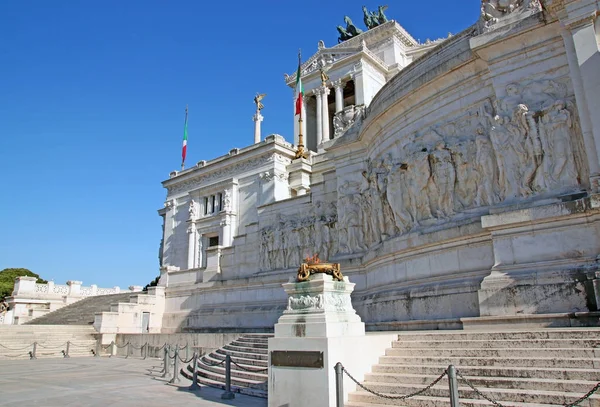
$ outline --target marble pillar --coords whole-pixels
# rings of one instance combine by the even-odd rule
[[[321,87],[322,107],[322,135],[321,142],[327,141],[330,139],[329,130],[329,116],[328,97],[330,90],[325,86]],[[318,146],[321,143],[317,143]]]
[[[188,233],[188,269],[192,269],[195,268],[196,250],[196,230],[193,224],[189,226]]]
[[[338,81],[333,82],[333,84],[335,91],[335,113],[338,113],[342,111],[344,107],[343,93],[343,89],[344,85],[341,80],[336,80]]]
[[[323,111],[322,104],[323,106],[322,99],[322,90],[323,89],[319,88],[314,90],[315,95],[316,99],[316,109],[317,117],[316,122],[317,120],[316,127],[316,146],[320,145],[322,142],[323,132],[322,134],[323,126],[323,116],[322,118]]]
[[[254,116],[253,115],[253,120],[255,124],[254,127],[254,143],[260,143],[261,139],[261,123],[263,119],[263,117],[258,110]]]

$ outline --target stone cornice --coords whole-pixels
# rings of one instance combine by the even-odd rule
[[[411,36],[395,21],[391,21],[367,31],[355,37],[329,48],[322,47],[313,55],[301,65],[301,73],[302,77],[311,73],[316,70],[310,68],[322,58],[342,55],[343,57],[333,61],[335,63],[339,60],[345,59],[344,57],[349,57],[362,51],[366,54],[385,70],[387,70],[387,65],[368,49],[369,46],[373,46],[380,43],[386,39],[393,38],[400,42],[404,47],[409,48],[416,47],[421,45]],[[291,75],[285,74],[285,80],[287,85],[292,86],[295,82],[295,74]]]
[[[274,137],[272,140],[241,149],[234,155],[226,155],[207,162],[202,166],[196,166],[176,175],[169,179],[162,182],[163,186],[168,189],[168,195],[185,191],[196,189],[202,185],[212,181],[221,180],[224,178],[230,178],[242,172],[257,169],[270,162],[280,162],[286,166],[293,159],[295,152],[290,144]]]

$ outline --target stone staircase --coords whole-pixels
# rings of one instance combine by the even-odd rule
[[[228,354],[231,358],[231,391],[258,397],[267,398],[268,382],[268,338],[273,337],[273,334],[246,334],[231,343],[204,356],[198,362],[198,384],[225,389],[225,365],[224,360]],[[192,380],[193,366],[189,365],[186,369],[182,369],[182,374]],[[232,362],[236,362],[240,366],[237,366]]]
[[[552,329],[529,331],[487,332],[471,331],[421,332],[401,333],[392,346],[366,376],[363,385],[377,392],[393,396],[408,394],[423,388],[432,382],[451,364],[482,393],[506,407],[541,407],[564,405],[573,402],[593,388],[600,380],[600,329],[596,328],[573,329]],[[424,394],[401,401],[381,398],[360,389],[350,393],[346,407],[374,407],[390,405],[428,407],[449,407],[448,382],[447,376]],[[467,407],[492,406],[490,402],[484,400],[459,379],[459,389],[460,405]],[[579,406],[600,407],[600,390]]]
[[[71,341],[69,352],[69,357],[88,356],[93,356],[92,350],[96,349],[96,340],[94,336],[96,332],[92,326],[77,326],[73,325],[67,326],[46,325],[42,326],[14,325],[0,325],[0,360],[5,359],[29,359],[29,352],[33,350],[33,343],[37,342],[36,358],[42,358],[63,357],[62,351],[66,350],[66,342]]]
[[[111,310],[111,304],[122,302],[129,302],[129,299],[132,294],[131,292],[116,294],[95,296],[86,298],[34,319],[26,323],[29,325],[91,325],[94,323],[95,313]]]

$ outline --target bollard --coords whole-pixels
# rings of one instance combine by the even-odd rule
[[[66,350],[64,354],[64,358],[70,358],[69,354],[70,348],[70,341],[67,341],[66,346]]]
[[[163,369],[162,374],[163,372],[162,378],[166,378],[168,374],[169,360],[169,347],[167,344],[164,348],[164,358],[163,363],[164,361]]]
[[[344,407],[343,381],[343,365],[339,362],[334,366],[336,381],[336,407]]]
[[[37,342],[34,342],[33,344],[33,348],[31,353],[30,354],[30,360],[37,359],[36,355],[37,347]]]
[[[231,359],[230,355],[226,355],[226,363],[225,369],[226,377],[225,390],[224,392],[221,396],[221,398],[226,400],[230,400],[235,398],[235,394],[231,391]]]
[[[192,362],[193,369],[193,373],[192,384],[189,388],[190,391],[194,391],[199,390],[201,389],[199,385],[197,380],[198,376],[197,370],[198,366],[198,354],[194,351],[193,358],[193,364]]]
[[[169,382],[171,384],[175,384],[180,382],[179,373],[179,355],[178,346],[176,346],[174,352],[174,361],[173,376]]]
[[[456,369],[454,365],[450,365],[447,370],[449,382],[449,386],[450,400],[451,407],[460,407],[459,403],[458,386],[457,378]]]
[[[143,360],[145,360],[147,358],[148,348],[148,343],[146,342],[142,347],[142,348],[141,352],[143,356]]]
[[[111,341],[110,348],[110,353],[109,357],[111,357],[116,354],[115,349],[115,342],[113,341]]]
[[[185,360],[189,360],[189,343],[186,343],[185,350],[186,348],[186,353]]]
[[[96,343],[96,348],[95,352],[94,357],[100,357],[101,347],[100,339],[98,339]]]
[[[129,342],[125,345],[126,349],[126,354],[125,358],[127,359],[129,357],[130,351],[130,342]]]

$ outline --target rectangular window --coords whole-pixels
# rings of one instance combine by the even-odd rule
[[[209,237],[209,247],[219,246],[219,236],[215,236],[213,237]]]
[[[204,215],[207,215],[208,213],[208,197],[204,197]]]
[[[223,208],[223,200],[222,193],[219,193],[218,196],[218,209],[220,212]]]
[[[211,196],[212,200],[212,213],[215,213],[216,211],[216,196],[214,195]]]

